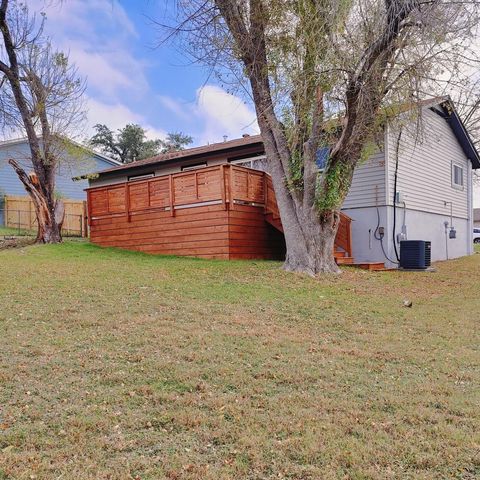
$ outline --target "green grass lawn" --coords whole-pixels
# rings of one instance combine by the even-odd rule
[[[24,236],[24,235],[35,236],[36,232],[32,231],[24,230],[16,228],[12,228],[8,227],[0,226],[0,240],[5,236],[15,236],[19,235]]]
[[[317,280],[282,272],[279,263],[259,261],[227,262],[150,256],[95,247],[85,242],[70,242],[56,246],[36,246],[0,251],[0,479],[152,479],[355,479],[480,479],[479,297],[480,255],[439,264],[437,273],[374,273],[346,268],[341,276]],[[414,301],[412,309],[403,306],[404,298]]]

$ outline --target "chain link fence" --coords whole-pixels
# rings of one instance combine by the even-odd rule
[[[9,209],[0,209],[0,240],[15,237],[35,237],[37,234],[37,220],[30,210]],[[81,237],[86,236],[86,218],[80,214],[70,214],[66,213],[62,229],[62,235],[66,237]]]

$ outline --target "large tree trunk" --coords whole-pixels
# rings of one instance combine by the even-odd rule
[[[274,187],[278,206],[283,227],[286,245],[286,256],[284,267],[287,271],[305,273],[312,276],[322,273],[341,273],[335,261],[334,254],[335,239],[340,219],[338,212],[333,211],[326,214],[320,215],[314,205],[306,207],[291,193],[285,185],[285,178],[278,171],[272,174]],[[273,166],[273,170],[277,170],[278,162]]]
[[[286,259],[283,267],[288,271],[303,273],[314,276],[321,273],[341,273],[334,257],[334,244],[340,218],[337,211],[319,212],[315,205],[315,187],[318,170],[314,162],[315,151],[310,159],[313,164],[311,175],[312,190],[311,195],[304,195],[304,191],[298,192],[293,191],[287,186],[287,172],[290,153],[286,144],[285,136],[280,125],[272,115],[268,116],[269,109],[264,109],[262,116],[258,111],[259,124],[264,142],[268,165],[272,179],[284,232],[286,247]]]
[[[15,160],[11,159],[8,162],[13,168],[24,185],[26,190],[33,202],[36,214],[38,225],[36,243],[58,243],[62,241],[61,230],[63,224],[65,213],[63,201],[53,199],[53,192],[47,191],[46,193],[42,188],[35,173],[27,174],[18,164]]]
[[[339,215],[333,212],[328,219],[309,219],[299,226],[302,231],[303,236],[299,238],[286,240],[287,244],[287,253],[284,268],[288,271],[301,272],[309,274],[313,276],[320,273],[340,273],[340,270],[335,261],[334,256],[334,245],[338,224]]]

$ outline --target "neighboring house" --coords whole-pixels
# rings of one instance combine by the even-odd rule
[[[473,213],[474,228],[480,228],[480,208],[474,208]]]
[[[473,253],[473,195],[472,170],[480,167],[480,158],[449,98],[437,98],[422,104],[420,130],[412,120],[400,128],[398,122],[386,124],[377,151],[356,168],[350,190],[341,211],[351,218],[351,252],[347,252],[357,263],[380,262],[389,267],[396,267],[400,239],[431,241],[433,261],[458,257]],[[102,171],[89,183],[92,188],[118,185],[118,188],[91,190],[96,199],[90,202],[94,207],[91,216],[94,226],[99,225],[99,230],[114,229],[105,244],[163,253],[162,248],[152,246],[154,234],[145,236],[145,223],[139,224],[137,233],[135,221],[137,212],[145,215],[155,209],[174,212],[177,207],[174,198],[172,204],[172,179],[168,187],[165,175],[174,174],[176,194],[180,196],[192,188],[196,189],[197,200],[199,188],[213,191],[219,181],[200,172],[207,167],[230,164],[263,170],[265,166],[265,156],[261,136],[244,136],[244,138],[163,155]],[[243,179],[227,173],[222,191],[222,198],[214,201],[225,203],[225,199],[237,193],[238,201],[233,196],[230,205],[237,203],[246,209],[246,203],[253,207],[266,200],[264,191],[255,183],[256,193],[252,189],[253,176]],[[125,212],[126,223],[116,220],[118,226],[100,227],[110,216],[120,216]],[[228,218],[227,239],[236,238],[237,230]],[[188,228],[182,232],[182,243],[194,242]],[[178,173],[198,170],[198,176],[185,176],[183,184]],[[231,258],[237,247],[227,249],[227,258]],[[215,203],[204,201],[194,205],[204,207]],[[255,219],[249,227],[249,235],[254,236],[251,227],[261,220]],[[146,196],[141,201],[135,198],[136,192]],[[165,196],[154,201],[157,190]],[[246,186],[247,193],[242,197],[238,192]],[[261,246],[268,251],[268,239]],[[204,232],[199,242],[209,238]],[[319,167],[324,155],[319,154]],[[185,254],[197,254],[185,249]],[[203,199],[215,198],[207,195]]]
[[[66,152],[58,166],[58,170],[56,178],[56,191],[58,195],[66,199],[79,200],[86,199],[86,194],[84,190],[88,185],[87,179],[77,182],[73,181],[71,177],[82,175],[88,172],[120,165],[118,161],[111,159],[72,142],[72,149]],[[8,159],[13,158],[24,168],[27,173],[33,170],[28,142],[26,138],[17,139],[0,142],[0,225],[3,225],[3,199],[5,195],[26,196],[27,194],[23,185],[18,178],[12,167],[8,164]]]

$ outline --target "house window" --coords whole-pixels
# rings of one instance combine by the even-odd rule
[[[464,186],[464,171],[463,167],[457,164],[452,164],[452,185],[454,188],[461,189],[463,190]]]
[[[330,152],[330,148],[328,147],[322,147],[317,151],[316,158],[316,163],[318,168],[320,172],[323,172],[327,164]]]
[[[128,178],[128,181],[133,181],[142,180],[154,177],[156,175],[153,173],[149,173],[145,174],[129,176]]]
[[[253,169],[262,171],[266,171],[267,167],[266,162],[266,155],[261,155],[263,156],[259,156],[247,158],[231,160],[229,163],[236,165]]]
[[[198,169],[203,168],[207,166],[207,164],[206,162],[202,162],[202,163],[193,164],[193,165],[182,166],[181,171],[189,171]]]

